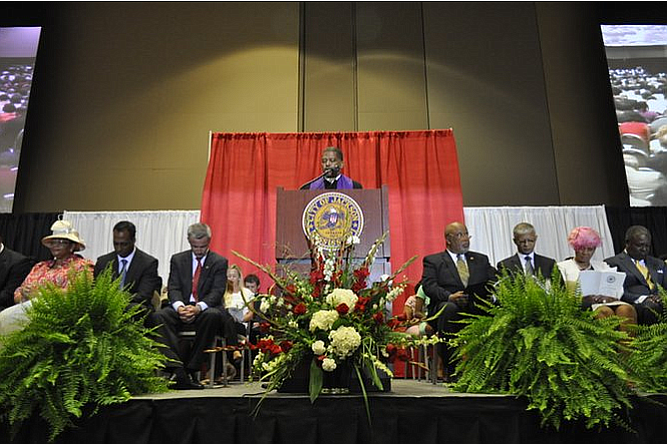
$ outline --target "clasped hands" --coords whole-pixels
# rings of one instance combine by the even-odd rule
[[[462,291],[457,291],[457,292],[450,294],[448,300],[449,301],[454,303],[460,307],[464,307],[467,306],[468,302],[469,296]]]
[[[178,307],[178,314],[182,322],[188,324],[194,322],[197,315],[202,311],[200,305],[183,305]]]

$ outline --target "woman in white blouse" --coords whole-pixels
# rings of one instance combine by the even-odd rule
[[[574,258],[556,263],[568,288],[576,289],[581,271],[593,270],[600,271],[616,271],[616,267],[611,267],[604,262],[591,259],[597,249],[601,244],[601,238],[595,230],[589,227],[582,226],[573,229],[568,236],[568,242],[575,252]],[[586,309],[593,309],[599,319],[615,315],[625,319],[624,325],[637,323],[637,316],[635,308],[628,303],[620,301],[622,288],[616,298],[602,295],[583,296],[582,307]]]

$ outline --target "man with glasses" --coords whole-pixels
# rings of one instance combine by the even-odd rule
[[[445,230],[446,251],[426,256],[423,261],[422,287],[426,295],[430,298],[429,313],[436,313],[443,310],[439,317],[433,324],[438,332],[446,335],[456,333],[464,326],[454,321],[462,319],[461,313],[477,313],[481,311],[475,306],[476,298],[489,296],[488,285],[496,280],[496,269],[490,265],[488,257],[480,253],[469,251],[471,237],[465,225],[459,222],[455,222],[448,225]],[[450,378],[454,372],[455,365],[451,361],[452,350],[444,344],[440,344],[440,352],[446,367],[446,377]]]

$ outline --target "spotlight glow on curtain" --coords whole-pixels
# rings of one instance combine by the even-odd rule
[[[257,271],[230,252],[235,250],[263,264],[275,264],[276,188],[294,189],[321,173],[320,161],[322,150],[328,146],[338,146],[344,153],[343,173],[360,182],[364,188],[378,188],[385,183],[389,188],[389,208],[392,269],[396,269],[414,255],[420,256],[405,274],[414,285],[421,277],[423,256],[444,249],[444,226],[453,221],[463,221],[463,210],[456,147],[452,130],[419,131],[345,132],[323,133],[212,133],[211,154],[203,193],[201,219],[213,229],[212,248],[243,268],[245,274]],[[394,312],[402,312],[404,297],[394,302]],[[263,291],[268,288],[268,282],[261,275]]]

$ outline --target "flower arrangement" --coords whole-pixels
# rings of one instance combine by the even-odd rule
[[[403,292],[408,282],[395,280],[416,257],[412,258],[392,275],[378,282],[369,282],[370,268],[374,261],[376,252],[386,237],[386,232],[371,248],[363,260],[352,258],[352,252],[359,239],[352,235],[337,248],[326,248],[317,236],[309,240],[312,261],[310,274],[306,275],[287,269],[279,276],[270,269],[236,253],[240,257],[258,267],[272,278],[281,295],[260,295],[259,316],[265,320],[260,327],[269,335],[258,341],[255,347],[259,352],[253,362],[253,376],[267,383],[267,392],[278,388],[291,376],[298,365],[309,362],[309,394],[312,403],[327,389],[325,380],[338,369],[346,367],[358,378],[368,409],[363,374],[379,389],[384,389],[378,373],[386,373],[389,377],[394,376],[386,363],[399,359],[408,361],[408,348],[424,343],[429,339],[416,339],[396,329],[406,324],[402,316],[392,317],[387,314],[387,305]]]

